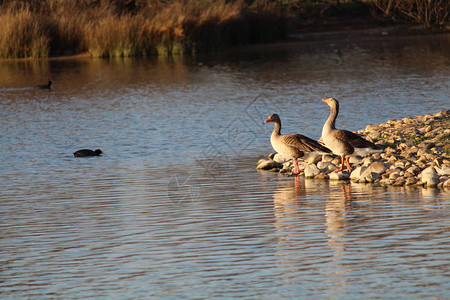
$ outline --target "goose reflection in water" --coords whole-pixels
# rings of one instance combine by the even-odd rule
[[[326,200],[325,213],[326,230],[325,231],[328,237],[328,246],[333,252],[332,259],[333,263],[328,274],[335,282],[339,286],[345,286],[349,284],[345,276],[342,275],[353,270],[346,267],[342,260],[344,254],[345,254],[347,245],[346,238],[348,231],[347,224],[349,211],[352,210],[352,198],[351,183],[345,184],[330,181],[330,190],[336,189],[336,192],[330,192],[330,197]]]
[[[275,256],[277,257],[277,266],[286,276],[286,280],[294,273],[298,271],[301,263],[298,259],[298,241],[299,231],[303,231],[301,224],[300,197],[305,194],[304,179],[296,176],[294,180],[284,180],[280,181],[273,194],[273,202],[274,226],[276,231],[277,239]]]
[[[278,232],[288,231],[289,227],[289,221],[296,217],[300,214],[299,209],[299,202],[300,196],[305,194],[305,185],[303,180],[296,176],[294,182],[292,180],[288,180],[280,181],[278,186],[273,195],[274,207],[274,212],[276,223],[276,227]],[[286,227],[283,225],[288,225],[288,227]],[[277,226],[282,224],[283,226]]]
[[[351,193],[351,184],[339,184],[338,188],[343,192],[341,193],[330,193],[330,198],[326,202],[325,213],[326,225],[326,229],[325,231],[329,237],[328,244],[334,251],[338,257],[345,249],[345,245],[342,240],[345,236],[347,232],[346,223],[345,223],[348,210],[351,209],[352,194]],[[331,186],[336,183],[330,181]]]

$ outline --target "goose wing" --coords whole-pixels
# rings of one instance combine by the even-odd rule
[[[306,152],[316,152],[331,153],[331,150],[323,146],[316,141],[310,138],[300,134],[291,134],[287,135],[283,135],[283,142],[287,145],[291,147],[293,147],[301,151]]]
[[[373,143],[368,141],[357,134],[354,133],[346,130],[336,130],[336,132],[335,137],[350,144],[352,147],[357,148],[370,148],[375,150],[379,150],[383,149],[379,146]]]

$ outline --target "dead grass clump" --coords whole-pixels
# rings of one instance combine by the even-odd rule
[[[0,23],[6,25],[0,33],[1,57],[46,57],[50,55],[73,54],[87,51],[94,57],[167,55],[216,50],[229,45],[236,45],[248,43],[272,41],[282,36],[282,14],[279,9],[280,5],[269,0],[262,0],[255,4],[250,5],[242,0],[231,1],[223,0],[147,1],[130,1],[58,0],[39,1],[35,0],[22,0],[12,1],[4,0],[5,5],[0,8]]]
[[[428,28],[433,27],[442,27],[450,24],[450,0],[427,0],[429,1],[421,0],[374,0],[370,2],[376,10],[382,13],[383,17],[389,18],[393,20],[408,20],[423,25]]]
[[[0,57],[5,58],[41,57],[48,57],[50,53],[50,38],[46,31],[46,20],[40,20],[38,16],[31,11],[26,5],[22,7],[10,7],[10,9],[0,11],[0,23],[2,27],[0,31]]]

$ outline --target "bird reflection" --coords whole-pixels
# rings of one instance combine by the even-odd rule
[[[277,256],[279,268],[287,275],[297,271],[299,262],[298,254],[299,246],[298,241],[299,231],[304,231],[301,218],[300,205],[301,196],[305,194],[305,182],[304,178],[295,177],[295,180],[286,180],[280,181],[278,186],[273,194],[273,207],[275,223],[274,224],[277,235],[276,256]]]
[[[349,271],[345,266],[339,263],[343,254],[345,253],[346,247],[346,242],[345,237],[349,231],[346,226],[347,222],[347,215],[352,206],[352,199],[351,184],[346,184],[344,185],[330,181],[330,189],[333,190],[333,185],[339,185],[334,187],[338,191],[334,192],[330,191],[330,197],[326,202],[325,212],[326,228],[325,232],[328,237],[328,245],[333,252],[333,262],[337,263],[333,268],[329,275],[338,280],[340,285],[345,285],[345,278],[338,275]]]
[[[277,223],[279,221],[283,223],[291,219],[299,214],[298,207],[299,203],[298,203],[300,195],[304,194],[304,179],[301,183],[300,178],[296,176],[293,183],[292,180],[280,181],[279,185],[275,191],[273,195],[274,201],[274,212]],[[277,228],[283,231],[283,227]]]

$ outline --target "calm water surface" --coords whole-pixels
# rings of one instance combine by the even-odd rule
[[[273,126],[261,123],[271,113],[281,114],[284,132],[298,132],[317,139],[329,111],[321,98],[334,97],[342,101],[338,127],[357,130],[370,124],[449,109],[450,71],[450,40],[448,36],[393,39],[389,37],[376,41],[290,43],[242,49],[207,57],[164,59],[69,60],[0,62],[0,294],[2,299],[208,299],[217,298],[272,299],[277,298],[312,299],[447,299],[450,291],[450,191],[436,189],[381,187],[369,185],[289,178],[255,170],[256,159],[271,152],[269,137]],[[82,148],[102,148],[104,156],[91,158],[74,158],[72,152]],[[49,77],[55,80],[54,91],[40,90],[31,87],[48,82]]]

